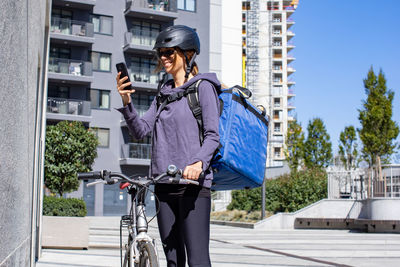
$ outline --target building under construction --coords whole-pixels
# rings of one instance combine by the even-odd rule
[[[269,139],[267,167],[275,167],[282,166],[285,158],[284,153],[285,136],[286,136],[288,122],[294,119],[294,107],[293,102],[295,94],[293,87],[296,83],[289,77],[296,71],[291,65],[295,58],[292,56],[291,52],[294,47],[292,40],[295,34],[290,29],[294,24],[292,16],[296,9],[299,1],[297,0],[251,0],[242,2],[242,44],[243,86],[249,88],[253,93],[253,100],[254,104],[264,106],[271,118]]]

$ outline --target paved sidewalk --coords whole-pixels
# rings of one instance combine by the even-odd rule
[[[210,248],[213,267],[260,266],[358,266],[363,267],[374,266],[395,267],[400,266],[400,234],[379,234],[351,232],[346,230],[291,230],[271,231],[215,225],[211,225],[211,237]],[[112,217],[92,217],[91,221],[90,246],[89,250],[64,250],[44,249],[40,261],[35,265],[39,267],[62,266],[119,266],[120,262],[119,253],[119,237],[118,218]],[[158,237],[158,231],[154,220],[149,229],[152,236]],[[160,259],[160,266],[165,267],[165,258],[159,243],[158,248]]]

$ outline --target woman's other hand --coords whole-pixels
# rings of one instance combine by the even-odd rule
[[[129,77],[120,78],[121,72],[118,72],[117,77],[116,75],[117,87],[118,91],[121,96],[123,103],[124,107],[125,106],[131,102],[131,98],[130,94],[135,92],[135,90],[134,89],[130,90],[125,90],[125,86],[126,87],[132,84],[130,83],[132,82],[124,83],[128,78]]]
[[[199,177],[203,170],[202,169],[202,161],[199,161],[195,163],[187,166],[186,167],[184,170],[183,174],[183,178],[193,180],[198,180]]]

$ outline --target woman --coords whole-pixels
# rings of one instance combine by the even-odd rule
[[[168,165],[173,164],[184,170],[183,177],[189,179],[198,180],[201,186],[168,184],[168,177],[160,183],[155,186],[155,192],[160,201],[157,205],[159,212],[157,216],[160,235],[167,261],[167,266],[185,266],[187,254],[189,266],[211,266],[209,254],[209,226],[211,203],[210,188],[213,175],[210,164],[214,152],[219,144],[218,124],[219,118],[219,104],[216,90],[220,84],[215,74],[199,74],[195,58],[200,52],[200,43],[197,33],[192,29],[186,26],[176,25],[167,28],[159,34],[154,47],[157,51],[158,59],[158,70],[163,69],[174,78],[161,87],[160,98],[183,91],[191,85],[201,79],[198,89],[199,102],[202,110],[204,140],[200,142],[198,125],[185,97],[170,103],[160,110],[156,97],[147,112],[140,119],[132,103],[130,94],[136,90],[124,90],[131,83],[124,83],[127,78],[120,79],[120,72],[117,76],[117,86],[125,107],[118,109],[123,115],[131,132],[136,139],[141,139],[152,131],[152,157],[150,169],[151,175],[155,176],[166,171]],[[205,175],[199,178],[202,171]]]

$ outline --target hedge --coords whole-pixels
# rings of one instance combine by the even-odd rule
[[[327,197],[327,175],[325,171],[317,170],[306,170],[304,171],[296,172],[289,174],[283,175],[275,179],[266,180],[266,210],[274,213],[281,212],[293,212],[309,205],[319,200]],[[236,209],[241,210],[252,211],[261,210],[261,188],[254,188],[256,189],[244,190],[236,190],[232,192],[232,200],[228,208],[230,210]]]
[[[87,213],[85,201],[81,199],[71,198],[61,198],[48,196],[44,196],[43,205],[43,215],[48,216],[62,216],[79,217],[85,217]]]

